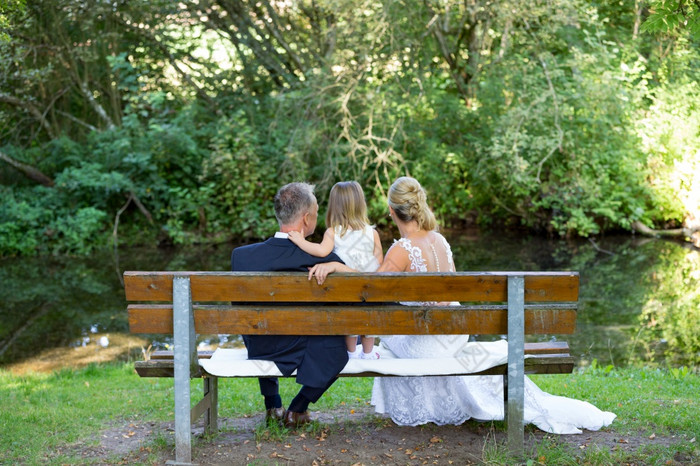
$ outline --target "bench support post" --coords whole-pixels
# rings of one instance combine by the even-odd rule
[[[191,423],[194,424],[200,416],[204,415],[204,429],[207,434],[215,434],[218,430],[218,377],[203,377],[203,397],[198,404],[193,407],[191,411]]]
[[[173,311],[174,343],[174,384],[175,406],[175,433],[176,461],[167,463],[180,465],[191,464],[191,444],[190,401],[191,397],[190,388],[190,381],[192,366],[197,363],[194,328],[192,310],[190,282],[189,277],[173,277]]]
[[[508,435],[508,449],[512,455],[522,456],[524,445],[524,320],[524,276],[510,276],[508,280],[508,361],[507,384],[505,388],[507,392],[506,414]]]

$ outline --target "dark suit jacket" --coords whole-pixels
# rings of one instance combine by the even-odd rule
[[[344,336],[290,336],[244,335],[243,339],[248,351],[249,359],[273,360],[284,375],[289,375],[297,369],[296,381],[302,385],[321,388],[326,387],[347,363],[348,359]],[[284,238],[271,238],[263,242],[244,246],[232,250],[231,271],[297,271],[308,272],[307,268],[318,263],[334,261],[343,262],[334,252],[323,258],[314,257],[304,252],[289,240]]]

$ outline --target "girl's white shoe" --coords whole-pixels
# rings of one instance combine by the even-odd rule
[[[369,353],[366,353],[362,352],[360,356],[360,359],[369,360],[375,360],[380,358],[379,352],[373,351]]]

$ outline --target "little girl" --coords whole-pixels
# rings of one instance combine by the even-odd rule
[[[383,261],[383,252],[378,233],[369,224],[365,199],[361,185],[355,181],[337,182],[330,191],[326,221],[327,229],[320,244],[309,242],[304,237],[304,232],[289,232],[289,239],[304,251],[316,257],[323,257],[334,251],[348,267],[363,272],[375,272]],[[374,337],[361,335],[362,353],[360,354],[357,347],[357,334],[346,337],[348,353],[351,358],[378,359],[379,355],[373,351],[374,343]]]

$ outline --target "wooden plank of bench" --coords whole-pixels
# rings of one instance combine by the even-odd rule
[[[525,277],[525,302],[543,302],[578,301],[579,275],[575,272],[458,272],[454,273],[372,274],[368,283],[368,274],[332,274],[321,287],[303,273],[225,272],[124,272],[124,279],[127,301],[172,302],[172,279],[177,276],[190,276],[193,302],[227,301],[268,302],[353,302],[418,301],[507,302],[507,280],[509,276],[520,275]]]
[[[503,306],[451,306],[447,307],[390,305],[380,306],[320,306],[316,308],[288,306],[218,306],[194,305],[194,323],[197,334],[233,334],[298,335],[302,327],[307,335],[386,334],[467,334],[494,335],[507,334],[507,308]],[[574,334],[577,313],[575,304],[557,304],[553,305],[527,305],[525,311],[525,334]],[[135,333],[160,334],[173,334],[172,305],[146,305],[134,304],[128,306],[130,332]]]
[[[546,342],[535,342],[525,343],[524,348],[525,354],[531,355],[546,354],[559,356],[564,355],[568,356],[570,352],[568,342],[562,341],[548,341]],[[150,358],[151,360],[160,359],[173,359],[173,351],[163,350],[159,350],[151,353]],[[197,354],[197,359],[210,359],[215,351],[209,350],[200,350]]]
[[[554,355],[548,354],[539,354],[525,359],[525,374],[553,374],[572,373],[574,366],[574,358],[567,354]],[[134,365],[136,371],[140,377],[168,377],[172,378],[174,375],[174,364],[172,359],[153,359],[149,361],[136,361]],[[507,364],[496,366],[480,372],[464,374],[462,375],[503,375],[507,373]],[[402,375],[390,375],[371,372],[345,374],[341,373],[339,377],[393,377]],[[207,376],[203,371],[192,375],[193,378]],[[263,377],[268,375],[262,372],[261,374],[248,376],[249,377]]]
[[[542,374],[571,373],[574,367],[574,360],[569,353],[569,347],[567,342],[534,342],[525,344],[525,354],[534,356],[526,359],[526,373],[531,374],[535,373]],[[142,377],[173,377],[173,351],[155,351],[151,356],[151,361],[135,361],[136,372]],[[484,375],[505,375],[506,366],[502,365],[477,374]],[[198,359],[207,359],[211,358],[213,351],[198,351]],[[361,377],[382,376],[382,374],[364,373],[355,376]],[[343,376],[353,376],[348,374]]]

